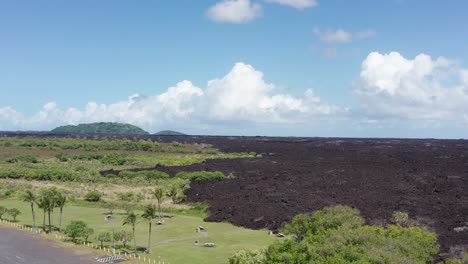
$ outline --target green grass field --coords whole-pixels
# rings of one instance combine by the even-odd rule
[[[175,264],[179,263],[208,264],[227,263],[228,257],[240,250],[266,247],[276,239],[268,235],[266,230],[251,230],[234,226],[228,223],[212,223],[204,222],[202,218],[190,216],[174,215],[173,219],[166,218],[164,225],[153,225],[152,239],[152,245],[150,257],[154,259],[160,256],[162,260]],[[108,211],[103,208],[78,207],[70,205],[64,208],[62,229],[72,220],[82,220],[94,229],[94,234],[89,241],[97,244],[101,243],[95,239],[95,235],[102,231],[132,230],[130,226],[122,226],[122,220],[125,216],[123,211],[118,210],[114,211],[114,218],[110,223],[105,220]],[[15,200],[0,200],[0,205],[9,208],[17,208],[22,212],[17,218],[18,223],[32,225],[31,206],[27,203]],[[148,238],[148,223],[140,219],[136,229],[136,240],[138,245],[146,246]],[[193,245],[195,240],[199,240],[201,246],[206,242],[216,243],[214,248],[208,248]],[[36,208],[36,219],[38,225],[42,225],[43,213]],[[58,209],[55,209],[53,224],[57,227],[59,222]],[[207,229],[207,233],[197,233],[195,227],[202,226]],[[4,219],[12,219],[7,215]],[[132,245],[134,241],[127,243]]]

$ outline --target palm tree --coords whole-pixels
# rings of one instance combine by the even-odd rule
[[[36,196],[29,190],[27,191],[26,191],[23,197],[23,201],[25,202],[29,202],[31,207],[32,212],[33,224],[33,229],[35,233],[36,231],[36,224],[35,217],[34,204],[36,201]]]
[[[140,216],[144,219],[148,221],[149,225],[149,230],[148,245],[147,250],[148,254],[150,252],[151,240],[151,235],[152,221],[156,216],[156,209],[155,205],[146,205],[143,214]]]
[[[128,225],[126,224],[132,225],[133,238],[134,242],[134,248],[135,252],[137,251],[136,242],[135,231],[135,227],[137,220],[137,215],[133,212],[131,212],[124,218],[123,225]]]
[[[57,195],[56,200],[56,206],[59,207],[60,211],[59,226],[59,231],[61,231],[62,217],[63,211],[63,207],[64,207],[67,200],[67,198],[63,193],[59,192]]]
[[[41,196],[36,199],[36,203],[39,208],[43,210],[43,225],[42,227],[43,231],[46,231],[46,227],[45,223],[47,207],[47,201],[43,195],[41,193]]]
[[[41,199],[43,203],[44,208],[43,208],[48,214],[49,229],[49,233],[52,232],[52,223],[51,216],[53,212],[53,210],[57,205],[58,196],[59,192],[56,187],[52,187],[47,189],[43,189],[41,193]]]
[[[160,207],[162,200],[164,197],[164,193],[162,189],[160,188],[156,188],[153,193],[154,197],[157,199],[158,207],[158,211],[159,221],[161,221],[161,212]]]

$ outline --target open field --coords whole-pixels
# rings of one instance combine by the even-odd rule
[[[225,263],[229,257],[239,250],[261,248],[271,244],[275,239],[267,234],[267,230],[251,230],[234,226],[228,223],[205,223],[202,218],[189,216],[176,215],[172,218],[166,218],[163,225],[153,225],[151,259],[161,255],[161,259],[175,264],[180,263]],[[122,220],[125,215],[123,211],[115,210],[114,219],[108,223],[104,218],[107,214],[107,210],[102,208],[95,208],[71,206],[64,207],[63,226],[67,225],[72,220],[84,220],[94,231],[94,235],[90,236],[90,241],[99,245],[99,241],[95,240],[95,235],[101,231],[124,230],[132,231],[130,226],[122,226]],[[31,225],[32,220],[29,203],[11,200],[0,200],[0,206],[20,209],[22,213],[17,219],[19,223]],[[146,246],[148,237],[148,226],[147,222],[140,220],[136,227],[137,245]],[[195,240],[199,240],[202,246],[205,242],[215,243],[216,247],[208,248],[193,245]],[[198,233],[194,230],[200,225],[207,229],[207,233]],[[38,225],[42,225],[42,212],[38,212],[36,216]],[[53,219],[54,225],[58,225],[59,219],[56,212]],[[134,245],[131,240],[128,245]],[[105,243],[107,247],[112,243]]]

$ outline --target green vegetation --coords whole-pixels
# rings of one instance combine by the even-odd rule
[[[211,264],[226,263],[229,256],[240,250],[255,249],[263,248],[275,241],[274,237],[268,235],[266,230],[251,230],[234,226],[228,223],[212,223],[203,221],[204,216],[198,216],[180,215],[178,210],[167,211],[163,210],[164,214],[171,214],[173,218],[164,218],[164,224],[152,227],[151,240],[151,254],[141,254],[156,260],[159,255],[166,263],[177,264],[189,263],[198,264]],[[88,238],[90,242],[100,246],[101,242],[96,237],[102,232],[110,232],[114,229],[115,233],[122,231],[132,232],[133,222],[135,227],[135,235],[131,238],[137,238],[127,244],[127,248],[123,248],[123,241],[116,241],[118,250],[132,251],[134,247],[143,248],[147,247],[149,223],[141,218],[144,209],[141,205],[134,208],[135,221],[130,220],[127,224],[123,225],[125,219],[131,218],[132,213],[126,215],[122,209],[115,209],[111,222],[104,219],[109,209],[96,207],[99,203],[91,203],[76,205],[70,202],[65,205],[63,219],[64,230],[73,221],[82,221],[89,227],[94,228],[94,234]],[[23,213],[16,218],[19,223],[32,226],[32,217],[29,203],[16,200],[0,200],[0,205],[9,208],[17,208]],[[59,224],[59,213],[57,209],[52,216],[52,223]],[[195,228],[202,225],[207,231],[206,233],[196,233]],[[109,249],[112,245],[111,240],[102,242],[104,247]],[[204,248],[203,243],[215,243],[215,248]],[[76,242],[85,241],[85,236],[76,236]],[[199,240],[200,246],[193,245],[195,240]],[[42,212],[38,212],[38,218],[42,218]]]
[[[468,253],[465,253],[463,257],[463,259],[447,259],[446,261],[438,263],[441,264],[468,264]]]
[[[396,224],[400,225],[405,226],[409,225],[409,216],[407,212],[405,212],[397,211],[393,213],[392,217],[392,221]]]
[[[8,209],[6,207],[2,206],[0,206],[0,220],[2,220],[4,215],[8,212]]]
[[[185,172],[181,172],[177,173],[175,177],[192,181],[204,181],[216,179],[226,179],[233,178],[233,176],[232,175],[228,176],[225,175],[221,172],[217,171],[215,172],[199,171],[197,172],[190,172],[192,173]]]
[[[15,208],[10,208],[12,209],[8,209],[7,214],[11,216],[13,218],[13,222],[16,222],[16,217],[21,214],[21,210],[20,212],[19,209]]]
[[[147,221],[149,226],[148,237],[148,242],[146,250],[149,254],[150,253],[151,247],[151,242],[152,226],[152,222],[155,217],[156,219],[156,208],[155,206],[150,204],[150,205],[145,206],[143,213],[141,216],[141,218]]]
[[[133,125],[127,124],[107,122],[102,122],[100,123],[81,124],[74,126],[75,125],[70,125],[58,127],[52,130],[51,129],[51,133],[58,134],[69,134],[73,135],[78,134],[108,134],[131,135],[148,135],[149,133],[138,127]]]
[[[64,229],[64,233],[72,239],[72,241],[76,242],[79,237],[82,237],[87,242],[90,235],[93,234],[94,230],[88,226],[85,222],[80,220],[75,220],[77,221],[71,221],[71,223],[67,225],[65,231]]]
[[[92,192],[88,192],[85,196],[85,200],[91,202],[96,202],[100,201],[103,195],[103,194],[97,191],[90,191]]]
[[[16,217],[21,214],[21,211],[19,209],[15,208],[10,208],[10,209],[3,206],[0,206],[0,220],[3,220],[5,215],[8,215],[12,217],[12,221],[15,222],[16,222]]]
[[[156,165],[178,166],[204,162],[208,159],[221,158],[246,158],[257,157],[257,153],[221,153],[207,145],[199,144],[186,144],[178,142],[163,143],[146,140],[131,140],[123,139],[109,140],[105,139],[99,140],[92,139],[16,137],[17,138],[0,138],[0,179],[23,179],[27,180],[96,183],[116,183],[119,177],[121,185],[136,184],[156,184],[157,180],[170,178],[167,174],[160,172],[145,171],[135,172],[128,172],[129,169],[144,168],[152,168]],[[109,174],[105,177],[101,176],[100,171],[113,170],[123,171],[117,175]]]
[[[438,252],[437,238],[435,234],[423,228],[415,226],[404,227],[400,225],[378,226],[372,226],[364,225],[364,221],[358,210],[344,206],[336,206],[317,211],[310,215],[305,214],[294,217],[291,223],[285,226],[283,230],[285,234],[290,235],[290,239],[277,242],[271,245],[264,251],[256,251],[240,252],[230,258],[228,262],[232,264],[245,263],[263,263],[267,264],[278,263],[357,263],[432,263],[432,256]]]
[[[98,233],[96,237],[96,240],[100,241],[100,245],[102,249],[104,245],[104,242],[110,242],[112,239],[112,233],[107,231],[103,231],[103,232]]]
[[[235,227],[225,223],[205,223],[202,219],[206,217],[207,205],[184,203],[185,199],[184,191],[188,189],[192,181],[220,180],[235,177],[221,172],[181,172],[173,176],[153,169],[156,165],[179,166],[203,162],[208,159],[233,158],[249,158],[260,157],[255,153],[222,153],[206,144],[188,144],[176,141],[165,143],[148,140],[66,138],[14,137],[16,138],[0,138],[0,216],[39,228],[47,232],[62,232],[73,242],[89,241],[107,247],[112,240],[116,241],[117,249],[127,251],[145,248],[152,258],[161,256],[173,263],[187,263],[188,258],[193,263],[221,263],[226,261],[228,256],[240,250],[264,247],[274,240],[263,231],[253,231]],[[197,226],[203,226],[210,231],[203,234],[193,234]],[[216,243],[214,248],[204,248],[202,243]],[[12,205],[20,211],[11,211]],[[199,246],[194,245],[195,239],[200,242]],[[112,213],[111,219],[105,216]],[[110,230],[116,231],[109,235]]]

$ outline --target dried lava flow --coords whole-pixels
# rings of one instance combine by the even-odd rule
[[[357,207],[370,223],[387,223],[393,212],[397,210],[409,212],[411,218],[415,218],[437,232],[444,253],[448,253],[451,247],[458,245],[468,247],[468,232],[455,232],[454,228],[462,226],[468,221],[468,141],[456,140],[337,139],[323,138],[292,138],[196,137],[185,137],[186,142],[210,143],[222,151],[254,151],[265,156],[259,159],[209,160],[204,163],[181,167],[157,167],[157,169],[173,174],[179,171],[216,170],[234,174],[236,178],[231,180],[200,182],[192,183],[187,195],[190,201],[207,201],[210,206],[209,221],[229,221],[234,224],[251,228],[277,228],[289,221],[296,214],[313,211],[330,205],[341,204]]]

